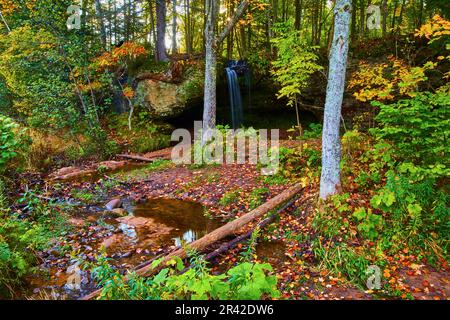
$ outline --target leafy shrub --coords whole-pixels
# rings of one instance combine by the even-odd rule
[[[60,235],[60,233],[67,229],[67,224],[56,211],[44,205],[31,193],[26,194],[22,199],[26,204],[24,211],[28,214],[24,217],[10,211],[5,195],[5,188],[3,183],[0,179],[0,297],[12,296],[14,293],[12,288],[20,284],[22,279],[33,270],[36,260],[34,252],[46,249],[51,244],[51,240]]]
[[[17,126],[11,119],[0,115],[0,172],[4,171],[5,168],[8,162],[18,154],[16,152],[19,145],[15,135],[14,130]]]
[[[277,277],[269,274],[273,268],[268,264],[263,264],[247,262],[242,262],[221,275],[213,275],[208,267],[204,257],[200,256],[194,252],[190,251],[190,268],[186,272],[179,274],[186,267],[178,257],[168,262],[166,267],[153,277],[145,278],[132,273],[129,276],[129,281],[124,281],[123,277],[109,265],[107,257],[100,257],[98,264],[93,270],[94,278],[103,287],[99,299],[128,300],[176,300],[180,299],[203,300],[254,300],[263,298],[278,297],[280,292],[276,289]],[[161,260],[153,262],[153,267],[157,267],[161,262]]]
[[[237,190],[224,193],[220,200],[219,199],[219,204],[223,206],[228,206],[234,202],[238,200],[241,190],[239,189]]]
[[[450,228],[450,217],[448,209],[449,197],[447,192],[437,189],[436,182],[432,179],[428,179],[418,182],[413,183],[409,176],[400,174],[390,171],[387,175],[387,180],[386,184],[371,200],[372,207],[385,213],[386,216],[383,237],[384,246],[394,251],[399,249],[406,245],[419,252],[423,251],[428,257],[430,261],[434,262],[448,258],[447,251],[447,247],[449,242]]]
[[[322,124],[318,123],[313,123],[309,124],[309,129],[305,130],[302,137],[300,138],[305,139],[316,139],[321,137],[323,128]]]
[[[168,134],[169,128],[167,125],[161,125],[153,123],[149,117],[148,112],[140,110],[139,109],[134,118],[132,130],[129,130],[128,123],[128,115],[124,114],[109,116],[109,125],[110,129],[114,130],[118,138],[130,146],[130,152],[144,153],[153,151],[168,147],[170,144],[170,135]]]
[[[353,217],[357,218],[358,224],[357,229],[362,235],[364,237],[371,240],[375,240],[379,235],[379,231],[383,225],[383,220],[381,215],[373,214],[371,209],[359,208],[353,213]]]
[[[449,161],[448,153],[450,152],[450,146],[448,142],[450,131],[450,96],[445,94],[435,94],[424,92],[411,99],[403,100],[393,104],[387,105],[375,102],[373,104],[380,107],[380,112],[376,119],[381,125],[381,128],[372,129],[372,133],[378,137],[393,142],[398,155],[405,161],[410,161],[417,165],[431,167],[442,164],[448,167]]]
[[[67,80],[69,77],[65,59],[59,50],[57,38],[44,29],[34,28],[30,26],[16,28],[9,34],[0,36],[0,73],[13,97],[13,106],[16,112],[27,116],[27,120],[34,126],[45,128],[61,128],[69,124],[76,124],[81,114],[77,107],[73,88]],[[52,67],[52,72],[48,72],[48,66]]]

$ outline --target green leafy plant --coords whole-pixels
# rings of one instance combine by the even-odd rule
[[[11,119],[4,116],[0,115],[0,173],[4,170],[8,162],[10,162],[17,154],[17,150],[19,146],[19,143],[16,138],[14,131],[17,127],[17,125]]]
[[[450,147],[448,143],[450,132],[450,99],[449,95],[440,93],[434,94],[427,92],[416,95],[413,99],[401,100],[396,103],[387,105],[375,102],[373,104],[381,108],[376,120],[381,124],[381,128],[372,129],[372,133],[378,137],[389,141],[393,143],[398,154],[402,159],[427,168],[432,168],[438,165],[444,165],[448,168]]]
[[[361,208],[357,208],[353,214],[353,217],[355,217],[359,223],[357,227],[362,236],[368,239],[373,240],[377,238],[379,234],[379,230],[381,229],[383,224],[383,220],[381,215],[373,214],[371,209]]]
[[[220,200],[219,199],[219,204],[223,206],[228,206],[237,200],[238,200],[241,190],[239,189],[237,190],[231,191],[224,193]]]
[[[27,205],[23,210],[29,214],[23,215],[12,212],[8,205],[5,195],[5,184],[0,180],[0,297],[12,297],[15,293],[13,289],[21,284],[24,277],[34,272],[33,268],[37,262],[36,252],[47,248],[66,231],[69,230],[66,219],[62,218],[58,211],[51,207],[42,203],[33,192],[29,192],[22,197],[22,201]]]
[[[103,256],[98,259],[98,264],[91,270],[98,284],[102,286],[102,291],[98,299],[109,299],[118,300],[122,299],[133,300],[176,300],[180,299],[199,300],[238,300],[261,299],[262,297],[275,298],[280,295],[276,288],[277,280],[276,276],[270,274],[273,268],[268,264],[256,264],[248,262],[240,263],[223,274],[213,275],[208,267],[204,257],[188,249],[190,268],[185,271],[185,265],[179,258],[175,258],[168,262],[165,267],[154,276],[145,278],[132,273],[128,274],[128,281],[124,280],[123,276],[109,265],[108,259]],[[153,269],[161,265],[161,258],[152,264]]]
[[[278,51],[277,59],[272,64],[273,67],[272,74],[281,87],[277,96],[279,99],[284,98],[288,98],[288,105],[295,107],[297,116],[297,124],[301,136],[302,132],[300,121],[298,108],[299,98],[303,91],[309,83],[309,79],[312,74],[324,68],[317,64],[318,56],[313,52],[318,48],[308,45],[301,35],[300,31],[292,30],[285,23],[281,23],[276,25],[275,29],[279,35],[271,41]]]

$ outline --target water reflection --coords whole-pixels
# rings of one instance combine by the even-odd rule
[[[197,232],[193,230],[189,230],[183,234],[182,237],[178,237],[171,239],[174,240],[175,246],[181,246],[184,244],[192,243],[193,242],[197,240],[202,236],[204,235],[201,235]]]
[[[170,199],[151,199],[144,203],[135,206],[132,213],[137,217],[151,218],[155,222],[166,226],[172,228],[167,240],[172,241],[171,245],[180,246],[184,243],[190,243],[200,238],[210,232],[221,226],[221,222],[205,217],[204,213],[205,209],[201,204],[192,202]]]
[[[125,223],[120,223],[119,228],[123,233],[126,236],[130,239],[133,244],[136,244],[138,240],[138,238],[137,233],[135,227],[132,226]]]

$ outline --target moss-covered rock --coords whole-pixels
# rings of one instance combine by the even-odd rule
[[[156,119],[161,119],[173,117],[182,113],[185,109],[189,107],[189,102],[201,98],[203,94],[203,71],[199,68],[191,67],[186,70],[183,79],[180,83],[173,83],[155,79],[146,79],[139,82],[136,90],[135,105],[141,106],[149,110],[151,116]]]

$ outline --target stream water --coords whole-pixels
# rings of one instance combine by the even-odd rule
[[[148,201],[130,206],[128,216],[118,218],[111,216],[104,212],[92,211],[77,214],[77,219],[94,222],[103,226],[102,236],[95,234],[95,230],[100,230],[98,226],[91,227],[88,232],[77,238],[75,242],[80,243],[78,256],[84,260],[92,261],[94,256],[99,253],[101,248],[105,249],[112,265],[123,271],[134,268],[143,263],[150,260],[165,250],[179,246],[183,243],[190,243],[221,226],[223,222],[209,218],[205,214],[205,208],[199,203],[170,199],[150,199]],[[28,288],[25,298],[40,299],[55,296],[76,299],[94,289],[94,285],[86,272],[80,271],[81,286],[75,288],[69,284],[70,277],[73,273],[74,260],[53,257],[54,263],[43,266],[46,272],[37,274],[31,277],[28,282]]]

